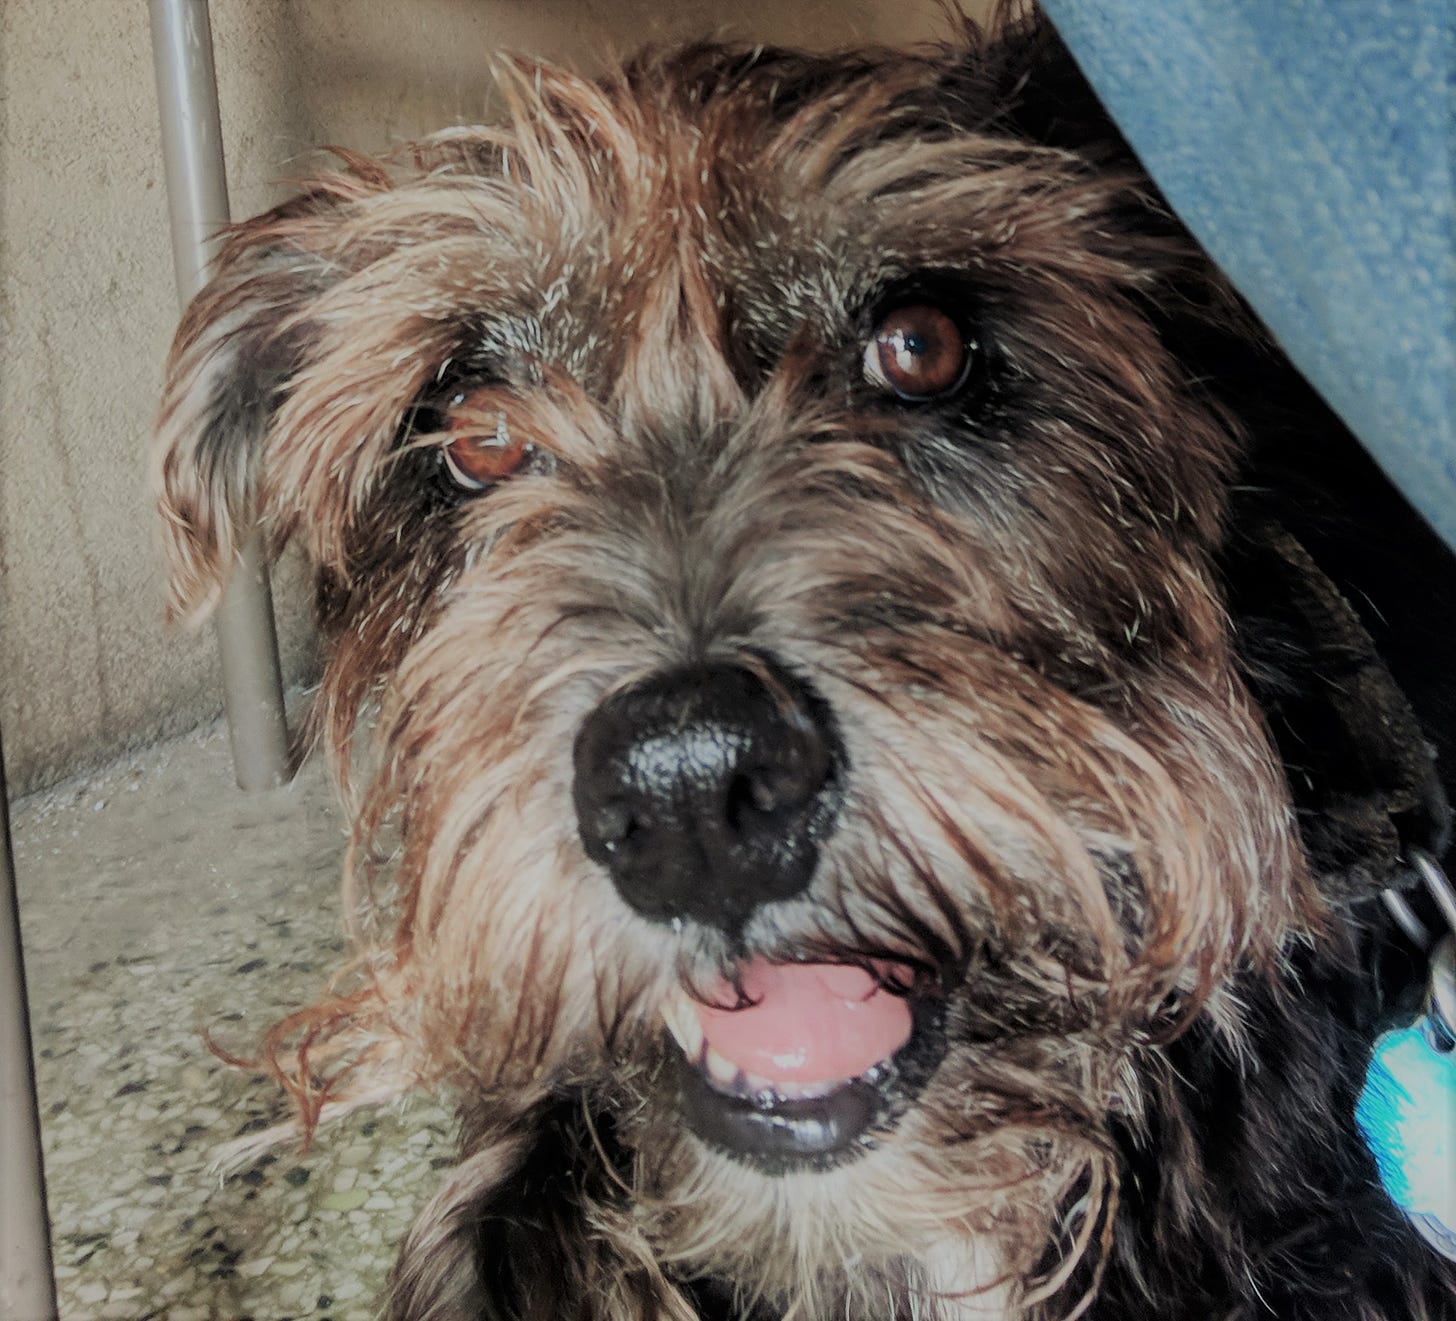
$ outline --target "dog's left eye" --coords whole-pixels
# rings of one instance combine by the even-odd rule
[[[882,316],[871,339],[865,345],[862,359],[864,378],[873,386],[911,402],[929,401],[953,394],[965,384],[971,372],[974,348],[950,315],[928,303],[912,303],[897,307]]]
[[[481,388],[456,393],[448,403],[445,436],[441,451],[444,466],[456,485],[468,492],[482,492],[520,469],[534,453],[533,445],[513,434],[497,391]]]

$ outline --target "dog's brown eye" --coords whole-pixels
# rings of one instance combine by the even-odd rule
[[[497,393],[487,388],[459,392],[450,401],[442,454],[445,467],[456,484],[467,491],[482,491],[516,472],[532,453],[532,445],[513,434]]]
[[[865,379],[874,386],[911,402],[940,398],[962,387],[970,372],[973,349],[955,322],[944,312],[930,304],[909,304],[894,309],[884,316],[864,349],[863,368]]]

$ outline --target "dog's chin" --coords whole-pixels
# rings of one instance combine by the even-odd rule
[[[892,997],[894,1002],[866,1015],[879,1021],[856,1039],[858,1023],[820,1022],[815,1005],[805,1006],[803,1020],[796,1022],[793,997],[774,1010],[777,1030],[791,1044],[777,1052],[770,1046],[745,1050],[740,1031],[726,1055],[711,1020],[724,1018],[721,1007],[705,1007],[682,992],[662,1008],[671,1040],[667,1049],[676,1110],[689,1132],[718,1152],[770,1174],[830,1169],[867,1152],[892,1137],[895,1126],[911,1107],[945,1055],[944,1002],[940,996],[915,992],[892,979],[875,986],[865,998]],[[839,1036],[836,1048],[825,1047],[823,1038]],[[751,1004],[741,1012],[750,1015],[761,1006]]]

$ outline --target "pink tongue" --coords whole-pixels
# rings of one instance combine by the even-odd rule
[[[743,1071],[772,1082],[821,1083],[855,1078],[896,1052],[912,1035],[911,1009],[906,999],[883,990],[872,975],[859,967],[830,964],[774,964],[757,958],[741,968],[741,987],[752,1004],[741,1009],[696,1005],[707,1045]],[[714,997],[720,1005],[733,1001],[733,989],[725,985]],[[881,975],[897,972],[898,965],[884,964]]]

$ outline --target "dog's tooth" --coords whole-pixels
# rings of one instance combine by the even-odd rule
[[[723,1090],[736,1094],[741,1094],[740,1080],[744,1076],[741,1069],[705,1043],[703,1060],[700,1066],[711,1082]]]
[[[788,1080],[777,1081],[746,1073],[742,1076],[742,1087],[745,1094],[760,1097],[767,1097],[777,1100],[790,1100],[799,1099],[803,1092],[802,1085]]]
[[[776,1099],[782,1101],[811,1100],[826,1096],[845,1086],[849,1080],[832,1080],[809,1083],[789,1080],[773,1080],[751,1077],[747,1081],[752,1092],[757,1095],[770,1094]]]
[[[697,1061],[706,1045],[700,1021],[685,996],[679,995],[665,1001],[660,1010],[665,1025],[688,1059]]]

